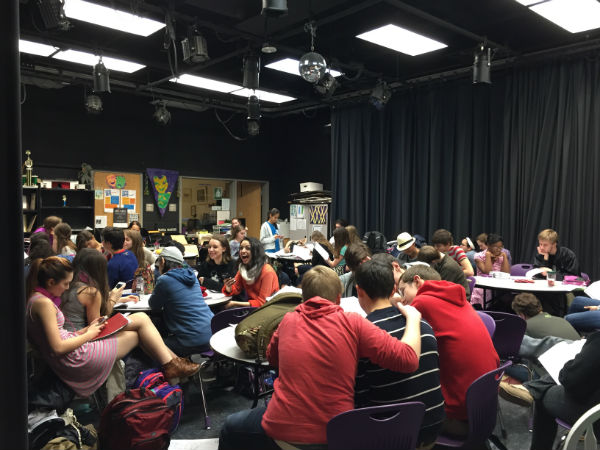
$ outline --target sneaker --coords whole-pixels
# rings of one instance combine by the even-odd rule
[[[529,392],[526,387],[521,384],[510,384],[504,381],[501,381],[499,387],[499,395],[504,399],[508,401],[520,405],[530,407],[533,403],[533,398]]]

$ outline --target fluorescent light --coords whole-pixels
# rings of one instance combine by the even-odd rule
[[[46,57],[55,53],[60,50],[53,46],[34,42],[20,39],[19,42],[19,52],[37,55]]]
[[[76,63],[92,66],[97,65],[100,56],[86,52],[74,50],[65,50],[57,53],[53,58]],[[145,67],[144,65],[124,60],[103,56],[102,60],[105,66],[110,70],[131,73],[139,70]]]
[[[538,3],[544,0],[516,0],[517,2],[526,6],[529,6],[533,4]]]
[[[553,0],[531,6],[530,9],[540,15],[568,31],[572,33],[576,33],[598,28],[600,28],[600,3],[596,0]]]
[[[262,101],[270,102],[275,103],[283,103],[291,101],[296,100],[296,98],[280,94],[259,90],[253,91],[249,89],[244,88],[230,93],[237,96],[248,97],[251,95],[255,95]]]
[[[87,2],[82,0],[65,0],[64,11],[67,17],[122,31],[146,37],[165,27],[165,24],[157,21],[94,3]]]
[[[226,93],[230,93],[241,88],[240,86],[211,79],[194,75],[187,74],[183,74],[176,78],[169,79],[171,82],[178,83],[209,90]]]
[[[224,82],[194,75],[184,74],[176,78],[169,79],[171,82],[188,85],[195,87],[244,97],[248,97],[251,95],[255,95],[261,100],[276,103],[282,103],[294,100],[297,98],[260,90],[253,91],[234,84]]]
[[[392,24],[387,25],[358,35],[356,37],[391,49],[412,56],[419,55],[443,48],[447,47],[447,45],[437,41]]]
[[[271,69],[277,70],[288,73],[293,75],[300,76],[299,69],[299,60],[290,58],[284,58],[286,59],[279,60],[266,65],[264,66]],[[342,75],[342,73],[333,69],[329,69],[330,74],[335,77]]]

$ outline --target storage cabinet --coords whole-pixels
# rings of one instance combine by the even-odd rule
[[[24,202],[23,206],[25,207],[25,199],[29,198],[27,204],[28,208],[23,209],[23,217],[28,219],[26,231],[30,232],[42,225],[44,218],[52,215],[57,216],[70,225],[74,233],[76,233],[88,227],[94,228],[94,190],[88,190],[62,189],[55,188],[51,189],[33,188],[27,188],[23,187]],[[33,217],[33,226],[29,226]],[[30,200],[35,197],[35,204]]]

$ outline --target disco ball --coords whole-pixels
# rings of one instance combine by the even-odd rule
[[[299,71],[302,78],[311,83],[317,83],[326,72],[327,67],[326,62],[323,56],[315,52],[309,52],[302,56],[299,61]]]

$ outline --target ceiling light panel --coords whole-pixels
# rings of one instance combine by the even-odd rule
[[[516,0],[517,2],[526,6],[529,6],[544,0]]]
[[[291,101],[296,100],[296,98],[280,94],[259,90],[258,89],[254,91],[249,89],[244,88],[230,93],[237,96],[245,97],[249,97],[251,95],[255,95],[262,101],[270,102],[279,104]]]
[[[430,52],[447,47],[448,45],[392,24],[387,25],[358,35],[356,37],[376,44],[408,55],[414,56]]]
[[[34,42],[20,39],[19,42],[19,52],[37,55],[46,57],[55,53],[60,50],[53,46]]]
[[[114,29],[146,37],[165,27],[165,24],[157,21],[139,16],[133,14],[97,4],[80,0],[65,0],[64,11],[67,17]]]
[[[100,57],[91,53],[74,50],[59,51],[56,55],[52,57],[57,59],[85,65],[93,66],[97,64]],[[110,70],[128,73],[132,73],[145,67],[144,65],[120,59],[108,57],[102,57],[102,60],[105,66]]]
[[[298,76],[300,76],[299,69],[299,61],[295,59],[291,58],[284,58],[286,59],[279,60],[266,65],[265,67]],[[329,69],[329,72],[332,76],[337,77],[342,75],[342,73],[333,69]]]
[[[553,0],[530,6],[530,9],[550,21],[572,33],[576,33],[594,29],[600,28],[600,3],[596,0]]]
[[[243,88],[240,86],[215,80],[207,78],[194,75],[187,74],[183,74],[177,78],[170,79],[171,82],[182,84],[209,90],[225,93],[230,93],[234,91]]]

